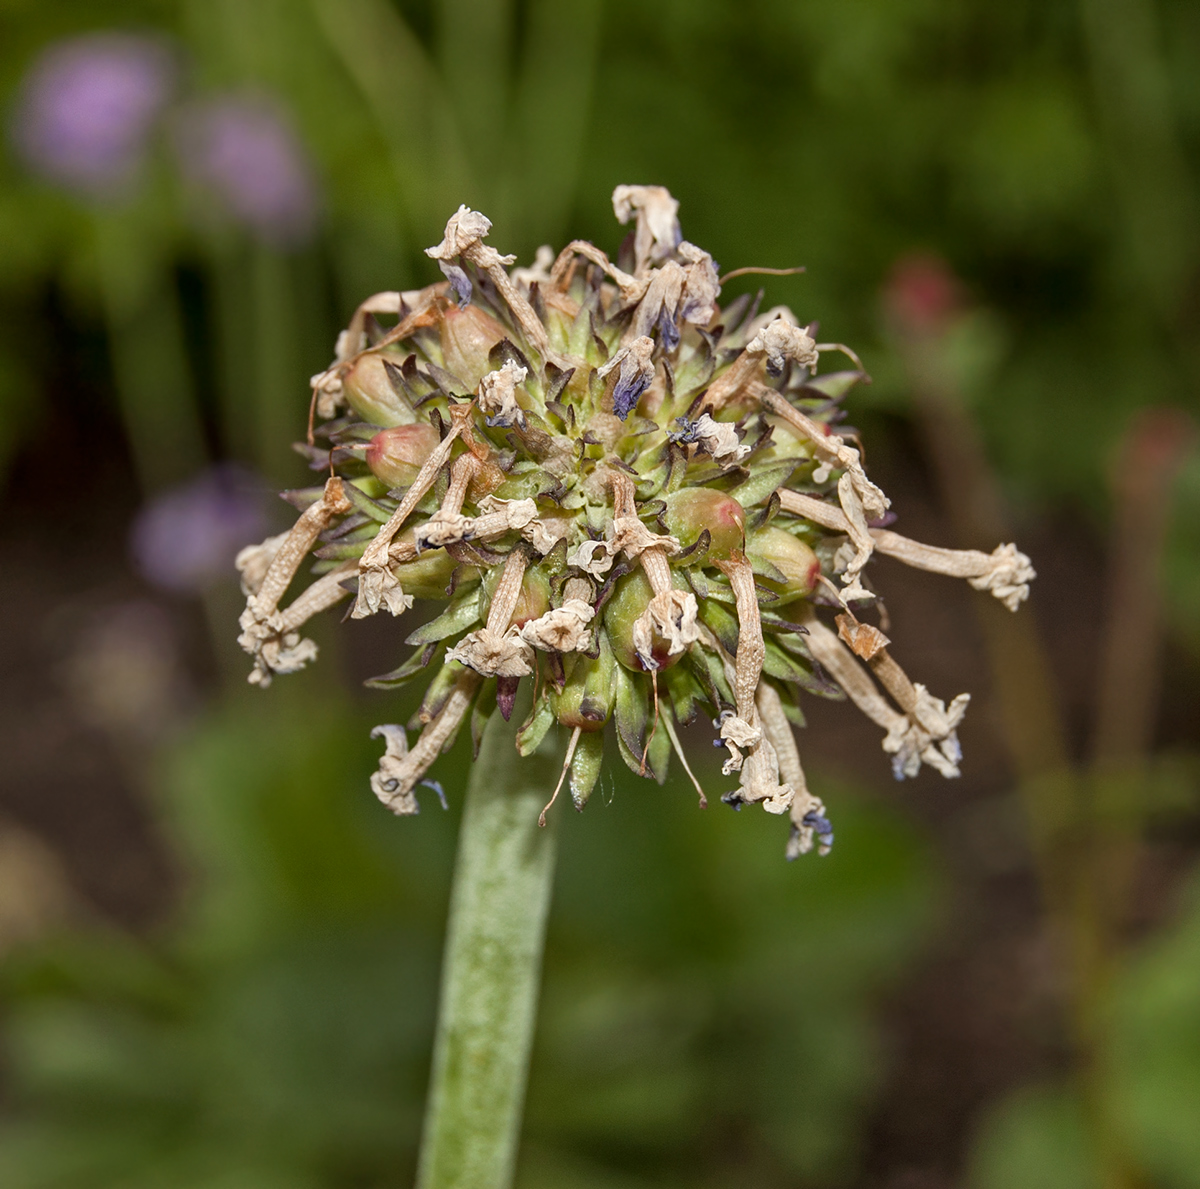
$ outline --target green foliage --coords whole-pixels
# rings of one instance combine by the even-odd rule
[[[989,1110],[980,1127],[974,1150],[968,1183],[971,1189],[1008,1189],[1016,1185],[1026,1189],[1092,1189],[1102,1183],[1082,1102],[1069,1089],[1048,1085],[1020,1089]]]
[[[1192,1189],[1200,1184],[1200,1137],[1194,1123],[1200,1115],[1200,1015],[1196,1010],[1196,988],[1200,981],[1200,877],[1193,875],[1175,922],[1134,956],[1119,981],[1112,1007],[1114,1083],[1121,1118],[1126,1121],[1131,1146],[1154,1182],[1168,1189]]]
[[[164,816],[190,878],[185,904],[160,940],[149,945],[103,932],[59,939],[12,958],[6,970],[11,1108],[0,1130],[0,1182],[8,1189],[384,1185],[412,1166],[429,1061],[437,972],[457,813],[443,815],[431,793],[418,819],[392,820],[365,792],[373,751],[360,715],[301,680],[217,712],[168,758]],[[775,1168],[830,1184],[853,1171],[857,1123],[884,1066],[871,1006],[909,959],[928,922],[933,888],[923,847],[892,814],[842,795],[838,850],[820,862],[788,865],[765,815],[734,815],[719,803],[703,814],[680,784],[646,790],[632,777],[606,775],[586,814],[564,816],[542,1017],[535,1052],[523,1185],[543,1184],[546,1168],[571,1167],[556,1183],[586,1185],[621,1175],[688,1182],[704,1162],[730,1161],[730,1184]],[[438,772],[457,808],[469,753],[460,747]],[[748,1154],[733,1157],[721,1138],[736,1134]]]

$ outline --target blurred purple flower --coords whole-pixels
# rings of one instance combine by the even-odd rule
[[[130,181],[142,160],[150,131],[170,96],[174,73],[173,56],[165,44],[150,37],[100,32],[50,45],[30,67],[21,86],[11,130],[15,147],[31,169],[54,182],[93,195],[112,194]]]
[[[256,477],[238,467],[226,465],[213,468],[198,477],[155,498],[140,511],[131,531],[131,549],[139,571],[155,586],[175,592],[197,593],[220,581],[235,578],[234,557],[242,546],[260,541],[269,530],[265,511],[266,489]]]
[[[259,96],[226,95],[194,103],[181,120],[178,143],[183,171],[194,183],[216,194],[231,215],[264,241],[281,246],[302,242],[313,233],[318,213],[317,187],[308,156],[292,125],[275,104]]]

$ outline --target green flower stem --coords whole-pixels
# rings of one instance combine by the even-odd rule
[[[514,747],[515,728],[523,716],[519,706],[508,724],[496,712],[489,723],[468,786],[452,892],[432,1074],[417,1183],[419,1189],[505,1189],[512,1184],[538,999],[546,924],[555,867],[554,814],[544,830],[537,826],[538,815],[557,777],[558,761],[547,747],[523,760]]]

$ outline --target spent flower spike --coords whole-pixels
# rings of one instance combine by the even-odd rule
[[[834,830],[822,800],[809,790],[795,739],[802,693],[848,699],[879,726],[896,778],[913,777],[923,765],[956,777],[961,759],[957,733],[970,697],[943,700],[909,677],[889,654],[887,636],[860,615],[874,605],[866,568],[876,550],[927,571],[960,577],[1016,610],[1035,575],[1027,557],[1007,543],[988,554],[923,545],[881,526],[890,501],[867,476],[853,434],[835,432],[841,398],[866,376],[847,347],[821,343],[783,307],[757,318],[747,297],[722,306],[712,258],[680,235],[677,202],[662,187],[634,186],[613,194],[618,219],[634,222],[632,274],[582,240],[524,270],[486,243],[491,223],[462,206],[431,250],[448,279],[418,291],[375,294],[356,310],[328,369],[313,379],[314,431],[304,450],[325,483],[284,494],[303,513],[293,530],[239,556],[248,601],[241,642],[254,658],[254,683],[303,666],[316,651],[299,633],[309,615],[352,597],[354,617],[407,613],[416,597],[446,604],[440,616],[408,628],[411,656],[369,685],[386,689],[425,679],[427,692],[412,722],[376,728],[387,747],[370,786],[399,815],[419,812],[415,789],[469,719],[474,740],[494,705],[510,717],[520,681],[533,686],[533,708],[515,736],[520,754],[531,755],[556,721],[569,732],[563,771],[576,809],[585,807],[608,747],[636,773],[664,782],[674,752],[706,805],[676,727],[709,719],[735,787],[720,798],[736,808],[753,803],[791,822],[786,857],[830,849]],[[285,608],[280,599],[309,556],[314,580]],[[818,376],[821,355],[837,351],[855,368]]]

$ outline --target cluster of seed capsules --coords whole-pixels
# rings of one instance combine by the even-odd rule
[[[493,709],[511,717],[521,680],[532,686],[532,709],[516,731],[516,748],[529,756],[557,721],[568,736],[563,772],[576,808],[584,808],[613,745],[633,772],[664,782],[673,751],[703,798],[676,727],[710,719],[715,745],[726,747],[727,804],[755,804],[790,821],[788,858],[832,844],[825,805],[808,789],[792,727],[804,723],[799,694],[849,699],[881,727],[896,777],[914,776],[923,763],[956,777],[960,755],[956,732],[969,695],[945,703],[908,677],[889,654],[887,636],[857,615],[873,601],[863,570],[875,550],[930,571],[962,577],[1016,609],[1034,575],[1028,559],[1008,544],[990,554],[928,547],[887,529],[889,500],[864,472],[853,431],[839,429],[841,399],[865,375],[852,351],[821,342],[783,306],[762,314],[747,296],[719,306],[720,280],[710,255],[681,238],[676,201],[660,186],[621,186],[612,198],[618,220],[633,224],[616,261],[582,240],[523,269],[485,243],[490,221],[462,206],[432,249],[447,280],[417,292],[377,294],[362,304],[338,339],[335,362],[314,380],[307,456],[326,482],[284,494],[302,513],[294,527],[237,557],[247,600],[239,642],[255,661],[250,681],[262,685],[315,659],[316,646],[299,632],[310,616],[352,597],[351,616],[405,615],[417,600],[443,603],[444,610],[407,632],[408,660],[368,685],[386,689],[426,679],[426,693],[412,723],[375,728],[387,747],[370,785],[382,802],[399,815],[417,813],[416,789],[468,720],[476,748]],[[310,553],[314,578],[286,607],[280,604]],[[850,360],[851,369],[818,374],[826,351]]]

